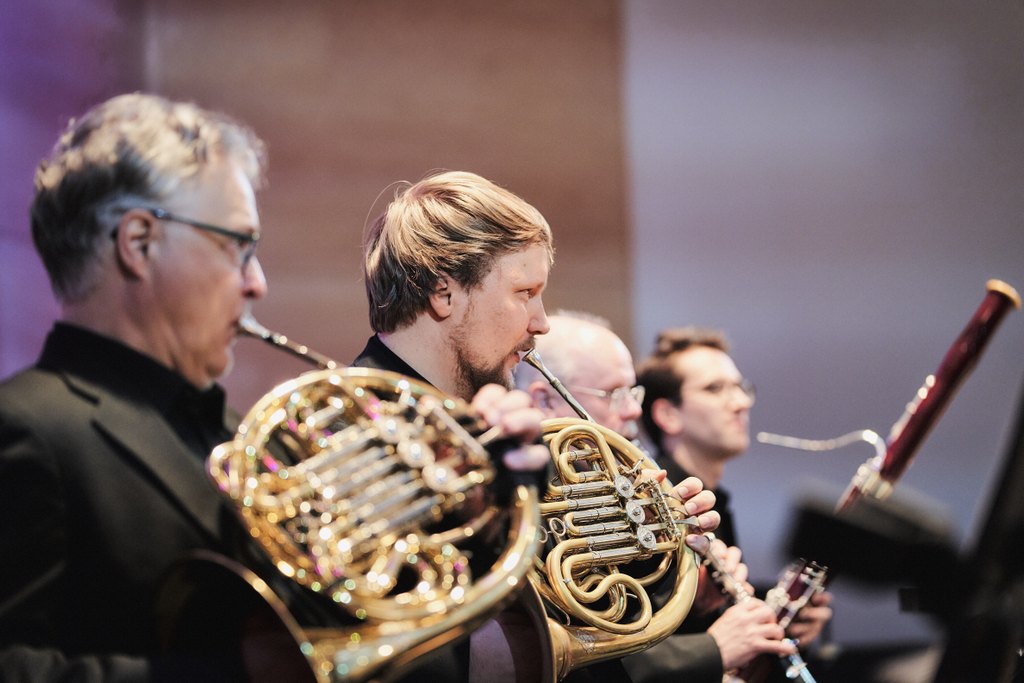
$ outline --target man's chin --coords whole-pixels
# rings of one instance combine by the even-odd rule
[[[497,384],[510,391],[515,389],[515,377],[514,372],[517,362],[508,362],[500,366],[479,373],[478,378],[486,384]]]
[[[504,375],[502,384],[507,390],[511,391],[516,388],[514,370],[508,370]]]
[[[511,370],[506,370],[503,366],[486,370],[480,370],[467,366],[462,366],[460,374],[471,391],[471,395],[475,395],[481,388],[489,384],[496,384],[510,390],[515,388],[513,375]]]
[[[215,383],[229,374],[233,368],[234,364],[234,356],[232,350],[228,348],[221,359],[214,363],[208,368],[209,372],[209,385],[211,386]]]
[[[729,449],[730,457],[737,457],[741,455],[746,452],[749,448],[750,443],[749,439],[745,440],[738,441]]]
[[[622,426],[619,434],[628,440],[633,441],[639,438],[639,430],[635,422],[631,422]]]

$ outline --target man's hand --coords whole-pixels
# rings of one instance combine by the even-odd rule
[[[695,477],[689,477],[672,488],[668,495],[680,501],[687,517],[696,517],[696,526],[703,532],[715,531],[720,523],[720,515],[712,510],[716,500],[714,493],[709,490],[704,490],[702,481]],[[686,544],[698,553],[702,554],[707,551],[709,540],[701,534],[694,533],[686,536]],[[665,470],[644,469],[639,473],[638,481],[644,480],[663,481],[668,474]]]
[[[702,481],[695,477],[688,477],[673,487],[670,495],[681,501],[683,509],[688,517],[696,517],[698,527],[701,533],[693,533],[686,536],[686,544],[700,555],[708,551],[710,541],[703,533],[714,531],[721,522],[720,514],[712,510],[716,501],[714,493],[709,490],[704,490]]]
[[[511,438],[523,445],[503,453],[503,460],[506,467],[514,471],[535,471],[544,469],[549,463],[551,456],[547,446],[534,443],[540,436],[543,413],[533,406],[530,394],[518,390],[510,391],[496,384],[490,384],[481,388],[471,401],[471,406],[483,419],[489,427],[499,427],[503,438]]]
[[[753,586],[747,582],[748,572],[748,567],[740,561],[741,551],[738,547],[732,546],[728,547],[720,540],[716,539],[711,542],[710,552],[714,554],[725,572],[732,576],[742,589],[753,597],[754,593]],[[726,601],[726,596],[721,586],[716,582],[707,566],[702,564],[698,585],[698,589],[692,609],[698,614],[707,614],[722,607]]]
[[[761,600],[753,598],[744,602],[734,605],[725,611],[722,616],[709,627],[708,631],[718,646],[723,662],[723,667],[727,671],[739,668],[747,664],[756,656],[763,653],[769,653],[780,656],[794,654],[797,648],[791,643],[783,640],[784,634],[782,627],[777,624],[773,610]]]
[[[812,595],[807,603],[797,614],[786,630],[787,636],[798,641],[801,646],[805,646],[819,637],[825,625],[832,617],[832,609],[828,606],[832,600],[832,594],[825,592],[820,592]]]

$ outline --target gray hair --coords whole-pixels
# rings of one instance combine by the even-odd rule
[[[132,207],[165,200],[183,181],[196,175],[213,159],[225,157],[239,164],[255,188],[262,184],[266,156],[264,145],[249,128],[219,113],[208,111],[189,103],[174,102],[158,96],[138,93],[116,96],[70,121],[48,158],[42,160],[35,175],[35,194],[31,208],[33,241],[48,272],[54,293],[62,301],[76,301],[86,296],[94,285],[98,251],[117,223],[122,212]]]

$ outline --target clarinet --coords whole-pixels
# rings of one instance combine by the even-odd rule
[[[708,568],[709,574],[725,595],[737,604],[749,601],[754,597],[731,573],[727,571],[721,561],[710,549],[703,556],[703,561]],[[804,683],[816,683],[801,655],[797,652],[791,655],[779,655],[779,662],[783,665],[786,678],[792,680],[798,680]],[[770,668],[759,662],[770,662],[770,656],[757,657],[751,664],[734,672],[726,672],[723,678],[723,683],[750,683],[754,676],[766,676]],[[796,610],[789,612],[785,622],[780,618],[778,623],[785,628],[799,609],[797,606]],[[813,593],[824,588],[819,584],[818,588],[807,593],[800,604],[801,608]],[[715,540],[714,533],[705,534],[711,541]],[[773,607],[770,594],[766,603]],[[758,662],[757,667],[752,666],[754,662]]]

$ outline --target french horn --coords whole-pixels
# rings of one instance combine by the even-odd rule
[[[540,501],[542,547],[528,580],[538,596],[534,614],[542,610],[548,648],[545,654],[545,678],[558,681],[577,668],[643,651],[673,633],[687,616],[696,592],[700,560],[684,543],[688,528],[680,501],[668,495],[672,485],[647,474],[660,469],[637,445],[595,422],[544,365],[535,349],[522,359],[535,367],[574,409],[581,418],[555,418],[542,422],[543,437],[552,456],[554,474]],[[653,588],[669,589],[669,598],[656,610],[650,594]]]
[[[213,558],[214,564],[236,574],[267,601],[319,683],[393,679],[431,650],[467,635],[503,607],[524,584],[539,546],[537,493],[521,485],[512,492],[505,525],[498,522],[505,512],[483,495],[497,475],[480,435],[484,426],[466,404],[399,374],[362,368],[341,368],[335,363],[247,319],[241,331],[311,361],[321,368],[280,384],[258,401],[243,419],[233,439],[215,448],[207,462],[208,473],[276,574],[273,581],[224,557]],[[178,604],[163,610],[218,619],[218,614],[205,614],[195,603],[210,593],[179,579],[171,592]],[[503,528],[494,555],[466,550],[470,542],[493,533]],[[317,615],[334,610],[333,616],[304,624],[295,604],[314,606]],[[210,578],[210,556],[202,568],[188,567],[187,576]],[[483,572],[476,572],[481,556],[490,560]],[[288,586],[289,595],[279,595],[279,585]],[[176,633],[189,626],[179,622]]]

